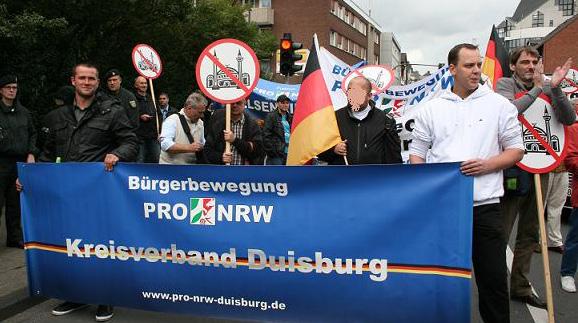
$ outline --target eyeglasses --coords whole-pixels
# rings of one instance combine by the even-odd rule
[[[16,86],[5,86],[2,88],[9,90],[16,90],[19,88]]]

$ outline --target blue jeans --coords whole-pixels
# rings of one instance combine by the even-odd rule
[[[137,163],[158,163],[160,154],[160,145],[157,139],[153,138],[146,138],[140,140],[142,141],[139,145],[139,151],[137,159]]]
[[[574,208],[571,215],[570,220],[571,227],[566,238],[565,244],[565,248],[562,259],[561,268],[561,276],[571,276],[573,277],[576,273],[578,262],[578,208]]]

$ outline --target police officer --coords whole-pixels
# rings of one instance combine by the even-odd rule
[[[124,109],[133,129],[137,129],[139,125],[139,112],[137,108],[136,98],[134,94],[122,87],[122,76],[118,69],[110,69],[105,75],[104,80],[106,83],[105,92],[109,97],[117,99],[120,101],[121,105]]]
[[[0,210],[5,205],[7,240],[7,247],[23,248],[23,240],[20,216],[20,206],[19,195],[16,188],[17,171],[16,162],[35,162],[34,155],[37,151],[36,146],[36,133],[30,112],[18,102],[16,98],[18,89],[18,81],[15,75],[7,75],[0,78],[0,196]]]

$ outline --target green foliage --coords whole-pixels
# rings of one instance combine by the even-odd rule
[[[147,43],[157,50],[163,61],[163,74],[154,82],[156,95],[161,91],[168,92],[173,106],[179,106],[190,92],[197,88],[195,83],[195,64],[200,53],[209,43],[222,38],[234,38],[247,42],[255,51],[260,59],[269,59],[276,47],[277,39],[269,32],[260,32],[256,26],[245,21],[243,7],[230,0],[196,0],[196,7],[191,0],[0,0],[0,75],[11,72],[20,76],[20,99],[27,107],[41,115],[47,112],[52,106],[51,95],[61,86],[69,83],[70,70],[76,63],[87,61],[98,66],[103,75],[109,68],[119,68],[124,75],[123,87],[132,89],[133,78],[137,76],[131,60],[132,48],[139,43]]]

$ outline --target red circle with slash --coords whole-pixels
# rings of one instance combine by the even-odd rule
[[[522,169],[532,173],[541,174],[550,172],[556,168],[562,162],[567,152],[567,128],[559,122],[554,114],[554,109],[552,106],[552,100],[544,94],[540,94],[532,104],[522,115],[518,115],[518,120],[523,124],[523,139],[525,151],[524,158],[516,164]],[[523,92],[515,95],[516,99],[521,97],[528,92]]]
[[[133,65],[138,73],[142,76],[148,79],[156,79],[161,75],[162,71],[162,62],[158,53],[150,46],[146,44],[137,44],[133,49],[132,53],[132,57]]]
[[[394,73],[390,67],[385,65],[367,65],[354,70],[347,75],[343,80],[341,84],[342,89],[345,94],[347,91],[347,87],[351,79],[358,76],[363,76],[370,80],[372,87],[372,95],[376,95],[384,91],[390,87],[393,83],[395,79]],[[380,84],[381,75],[384,75],[385,81],[381,84]]]
[[[249,96],[257,84],[260,76],[260,67],[259,62],[255,53],[246,43],[235,39],[222,39],[212,43],[206,47],[200,55],[196,65],[196,78],[198,86],[205,95],[213,100],[222,104],[227,104],[236,102]]]

